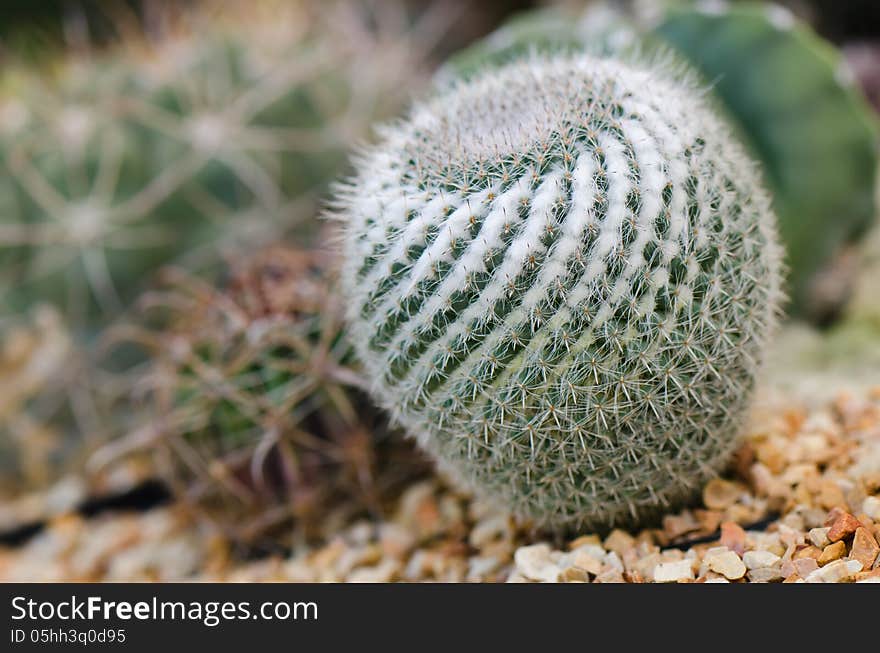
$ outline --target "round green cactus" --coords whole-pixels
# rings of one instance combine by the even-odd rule
[[[772,212],[756,167],[706,101],[706,92],[660,66],[578,56],[533,57],[485,72],[416,106],[407,120],[384,131],[384,141],[362,157],[356,177],[340,191],[336,213],[346,227],[344,284],[356,350],[374,384],[373,393],[454,478],[543,525],[600,527],[649,517],[664,506],[680,502],[729,459],[780,302],[780,254]]]

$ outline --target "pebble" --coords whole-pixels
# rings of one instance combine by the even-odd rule
[[[860,562],[853,560],[837,560],[810,573],[805,579],[809,583],[836,583],[851,579],[858,572],[863,568]]]
[[[871,569],[880,554],[880,547],[875,539],[866,528],[860,526],[855,532],[850,555],[851,558],[860,562],[863,569]]]
[[[734,522],[725,522],[721,524],[721,530],[720,543],[741,556],[744,552],[746,547],[746,534],[743,528],[738,524]]]
[[[741,578],[745,575],[747,570],[745,565],[738,555],[733,551],[725,551],[714,554],[711,557],[707,557],[705,561],[710,569],[722,575],[729,580],[736,580]]]
[[[828,525],[830,526],[827,536],[832,543],[846,538],[853,534],[861,524],[853,515],[839,509],[834,509],[829,516]]]
[[[772,552],[766,551],[746,551],[743,556],[743,562],[748,570],[753,570],[772,567],[781,561],[780,557]]]
[[[689,560],[681,560],[672,562],[662,562],[654,566],[652,575],[654,582],[662,583],[671,582],[676,582],[694,579],[693,561]]]
[[[760,583],[764,583],[782,580],[784,577],[781,571],[781,564],[777,562],[771,566],[758,568],[748,571],[748,577],[751,582]]]
[[[732,482],[721,479],[712,479],[706,485],[703,492],[703,501],[706,507],[712,509],[723,509],[731,507],[743,491],[740,486]]]
[[[868,496],[863,500],[861,508],[862,512],[871,519],[875,521],[880,521],[880,497]]]
[[[843,541],[839,541],[825,547],[817,562],[820,566],[825,565],[846,555],[846,546]]]
[[[522,575],[531,580],[541,582],[558,582],[560,574],[560,568],[550,559],[551,549],[546,542],[519,548],[515,554],[515,562],[516,568]]]
[[[635,540],[631,534],[619,529],[614,529],[605,540],[603,544],[604,548],[620,555],[633,547]]]
[[[813,528],[809,531],[808,536],[811,542],[817,547],[823,549],[830,544],[830,540],[828,537],[829,527],[819,527],[817,528]]]

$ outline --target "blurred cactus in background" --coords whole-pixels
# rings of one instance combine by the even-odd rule
[[[848,285],[836,285],[837,294],[827,294],[826,275],[839,276],[839,263],[849,245],[866,233],[876,212],[874,197],[878,167],[878,121],[859,91],[841,54],[781,6],[751,2],[731,3],[719,0],[698,2],[596,2],[577,12],[554,9],[526,13],[452,59],[440,76],[441,81],[457,75],[467,77],[482,66],[495,65],[538,51],[571,50],[575,41],[590,52],[672,50],[703,75],[745,143],[764,165],[765,180],[772,194],[786,251],[791,313],[820,322],[833,318],[848,296]]]
[[[116,315],[143,289],[159,266],[172,262],[199,269],[216,261],[216,250],[272,242],[294,224],[313,218],[318,192],[344,167],[346,151],[369,133],[371,123],[394,112],[418,73],[437,21],[408,26],[400,15],[391,26],[381,21],[395,15],[387,7],[366,18],[347,3],[274,4],[211,17],[203,13],[185,17],[185,24],[171,26],[157,43],[128,44],[124,49],[63,61],[40,77],[32,71],[18,71],[5,82],[0,104],[0,142],[5,168],[0,185],[0,249],[2,308],[17,313],[37,301],[49,301],[64,310],[74,330],[97,328]]]
[[[124,342],[147,348],[149,361],[136,371],[139,392],[147,407],[141,427],[102,452],[113,457],[119,452],[155,451],[168,480],[233,539],[249,541],[295,519],[306,533],[344,496],[349,510],[379,510],[387,490],[421,470],[412,447],[389,432],[376,412],[367,409],[361,390],[365,384],[354,366],[352,349],[343,335],[341,300],[333,290],[332,255],[320,248],[305,250],[277,245],[235,262],[225,284],[215,287],[178,270],[166,270],[161,288],[144,296],[138,321],[120,329]]]
[[[195,274],[212,276],[226,259],[287,237],[306,247],[316,235],[321,197],[328,183],[345,169],[350,148],[369,137],[373,121],[393,115],[424,76],[428,55],[457,13],[449,3],[414,14],[396,2],[265,2],[211,4],[192,12],[163,11],[147,33],[128,34],[119,45],[92,52],[73,52],[39,68],[8,62],[0,79],[0,148],[4,173],[0,177],[0,334],[8,383],[16,391],[5,398],[0,423],[4,468],[18,471],[40,441],[41,476],[50,481],[121,426],[113,421],[129,412],[112,407],[122,391],[119,375],[105,375],[94,363],[102,331],[119,319],[167,263]],[[23,382],[18,371],[41,366],[42,348],[35,346],[30,361],[20,333],[4,326],[25,321],[34,310],[62,323],[68,346],[53,372],[37,383]]]

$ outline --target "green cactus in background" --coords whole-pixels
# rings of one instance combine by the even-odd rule
[[[284,236],[305,247],[317,236],[320,193],[347,165],[346,154],[353,143],[368,137],[375,118],[392,114],[422,78],[430,51],[453,15],[434,8],[413,17],[396,3],[298,2],[224,5],[216,16],[207,7],[179,16],[161,14],[163,27],[147,42],[129,35],[123,44],[90,56],[74,52],[58,62],[54,70],[36,70],[22,66],[6,68],[0,78],[0,348],[9,354],[0,378],[5,395],[0,404],[1,481],[20,490],[55,480],[70,468],[82,474],[84,454],[126,428],[130,410],[119,403],[131,377],[116,374],[132,362],[132,350],[114,350],[118,360],[97,366],[103,333],[152,281],[159,266],[171,263],[194,274],[210,276],[228,260]],[[21,375],[40,361],[40,347],[22,348],[19,328],[39,303],[51,306],[69,342],[64,360],[38,385]],[[39,475],[25,470],[39,458]]]
[[[424,466],[410,445],[387,430],[377,412],[366,409],[362,379],[354,363],[351,348],[343,334],[341,298],[333,290],[332,255],[322,248],[304,250],[278,245],[240,259],[230,270],[227,283],[216,287],[178,270],[167,270],[160,288],[145,296],[138,319],[116,330],[119,343],[146,349],[146,363],[131,371],[144,402],[140,428],[96,454],[95,462],[133,452],[155,452],[167,479],[196,507],[234,540],[251,542],[267,536],[295,518],[301,532],[310,532],[344,496],[347,510],[380,510],[389,490],[424,471]]]
[[[212,266],[223,252],[270,242],[302,221],[312,221],[321,189],[340,172],[351,143],[365,137],[374,119],[389,116],[403,100],[432,42],[432,26],[418,25],[409,33],[393,33],[388,25],[368,27],[358,8],[340,2],[322,6],[299,4],[277,5],[266,16],[252,8],[219,18],[198,14],[155,44],[134,45],[60,63],[54,72],[11,72],[0,101],[0,142],[5,166],[0,184],[0,307],[13,314],[38,301],[49,301],[63,310],[75,331],[88,331],[107,323],[141,291],[159,266],[173,262],[196,270]]]
[[[482,73],[415,107],[408,120],[384,130],[384,141],[361,158],[357,176],[341,190],[335,212],[345,228],[343,287],[346,292],[352,335],[377,399],[456,479],[539,523],[555,527],[598,527],[642,519],[685,499],[729,459],[780,304],[780,254],[773,216],[756,167],[706,101],[705,92],[658,65],[628,64],[580,55],[528,59]]]
[[[847,293],[825,298],[814,286],[845,246],[866,231],[875,213],[874,192],[878,167],[876,119],[853,83],[841,55],[782,7],[767,4],[714,2],[631,3],[627,6],[596,2],[579,16],[544,10],[529,13],[517,19],[513,29],[505,27],[451,60],[440,79],[472,75],[473,71],[521,56],[530,51],[553,51],[561,42],[568,51],[576,41],[589,51],[611,52],[671,50],[688,61],[712,88],[740,137],[764,166],[765,182],[771,192],[787,254],[788,284],[792,313],[820,320],[836,311]]]

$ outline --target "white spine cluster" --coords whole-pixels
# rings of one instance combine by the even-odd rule
[[[644,518],[663,506],[682,500],[729,458],[778,309],[781,263],[773,216],[756,169],[695,87],[655,66],[642,66],[584,56],[527,59],[477,76],[416,107],[408,119],[383,131],[381,143],[361,156],[358,175],[341,190],[336,212],[346,228],[344,280],[354,347],[374,382],[374,395],[456,479],[539,523],[556,527],[601,526]]]

